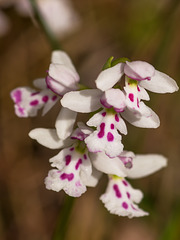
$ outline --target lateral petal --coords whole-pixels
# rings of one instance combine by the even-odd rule
[[[86,113],[90,112],[95,111],[101,107],[101,104],[99,100],[102,94],[102,93],[100,90],[96,89],[87,89],[89,90],[75,91],[69,92],[65,94],[61,100],[61,105],[72,110],[73,111],[79,112]]]
[[[177,91],[178,91],[179,88],[176,82],[170,77],[164,73],[161,72],[157,70],[155,70],[155,74],[152,78],[151,76],[151,80],[147,81],[149,80],[142,81],[138,84],[143,87],[150,91],[157,93],[171,93]]]
[[[59,138],[64,140],[65,139],[71,135],[74,125],[74,124],[76,120],[77,113],[67,108],[62,107],[60,112],[56,120],[55,127],[57,131],[57,134]]]
[[[162,168],[167,166],[167,158],[161,155],[157,154],[147,154],[145,155],[136,155],[134,159],[133,160],[133,166],[131,169],[127,169],[126,173],[128,178],[138,178],[145,177],[161,169]]]
[[[147,114],[143,116],[143,115],[136,114],[136,113],[127,108],[126,109],[125,111],[121,113],[122,117],[126,120],[131,124],[137,127],[146,128],[155,128],[159,127],[160,123],[159,117],[157,115],[154,111],[144,104],[143,103],[144,108],[147,108],[142,110],[145,112],[149,111],[149,112],[148,116]]]
[[[103,70],[99,75],[95,81],[96,83],[97,88],[103,91],[105,91],[113,87],[120,79],[124,73],[123,69],[125,64],[124,63],[120,63],[110,68]]]
[[[65,141],[58,138],[57,134],[55,129],[53,129],[38,128],[31,130],[29,133],[29,137],[36,140],[37,142],[46,147],[52,149],[57,149],[70,145],[72,142],[72,140],[70,139],[65,140]]]

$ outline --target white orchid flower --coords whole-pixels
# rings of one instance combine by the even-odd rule
[[[106,208],[112,213],[121,216],[127,216],[130,218],[134,217],[138,217],[148,215],[148,213],[140,209],[137,204],[142,200],[143,194],[140,190],[136,190],[132,188],[132,187],[125,178],[141,178],[149,175],[159,170],[167,165],[167,160],[164,156],[156,154],[139,155],[135,155],[131,152],[123,152],[120,156],[110,159],[106,154],[102,153],[95,154],[91,152],[90,157],[95,168],[109,175],[109,182],[106,191],[100,198],[103,203],[104,203]],[[127,160],[134,165],[129,168],[129,164],[126,164]]]
[[[11,93],[11,97],[15,104],[15,112],[18,117],[33,117],[38,114],[38,110],[43,108],[42,115],[44,116],[55,104],[65,92],[74,90],[78,88],[79,75],[78,74],[68,55],[62,51],[52,51],[52,58],[49,70],[49,74],[46,79],[38,79],[33,82],[34,86],[39,90],[37,90],[27,87],[21,87],[14,89]],[[56,120],[55,128],[56,126],[58,136],[60,139],[64,139],[68,137],[72,131],[73,125],[76,119],[77,113],[70,110],[66,108],[62,108]]]
[[[46,188],[56,191],[64,190],[67,194],[74,197],[78,197],[84,193],[87,189],[86,186],[92,186],[92,187],[96,185],[100,176],[100,172],[93,168],[92,164],[90,160],[88,151],[84,141],[85,138],[92,130],[80,124],[78,128],[71,134],[71,136],[64,140],[60,139],[59,138],[55,129],[45,129],[41,128],[32,130],[29,134],[30,138],[37,140],[41,144],[49,148],[54,149],[63,148],[57,155],[50,159],[51,165],[52,167],[56,167],[56,169],[50,170],[48,175],[45,180]]]
[[[37,115],[38,114],[38,110],[43,108],[42,115],[45,115],[55,104],[58,101],[59,97],[46,87],[45,79],[37,79],[33,81],[34,86],[38,88],[38,90],[30,88],[31,87],[19,87],[11,91],[11,97],[15,104],[14,106],[15,108],[15,112],[18,117],[33,117]]]
[[[126,100],[127,108],[122,115],[124,118],[132,124],[138,127],[140,126],[144,127],[143,119],[146,119],[155,114],[149,108],[140,100],[149,100],[149,96],[145,89],[157,93],[171,93],[176,91],[179,89],[176,83],[172,78],[165,74],[157,70],[150,64],[146,62],[142,61],[131,61],[133,62],[126,61],[124,68],[124,72],[126,76],[125,79],[125,85],[124,89],[126,94]],[[140,119],[140,121],[137,120]]]

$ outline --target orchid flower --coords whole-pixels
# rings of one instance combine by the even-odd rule
[[[167,75],[155,69],[153,66],[146,62],[142,61],[131,61],[133,62],[126,61],[124,68],[124,72],[126,76],[125,79],[125,85],[124,89],[126,94],[126,100],[127,108],[122,115],[124,118],[132,124],[138,127],[140,126],[144,127],[141,116],[148,118],[152,113],[150,110],[141,100],[149,100],[149,96],[145,89],[149,90],[156,93],[171,93],[176,91],[179,89],[175,81]],[[136,121],[136,118],[141,120],[140,122]]]
[[[38,88],[38,90],[30,88],[31,87],[19,87],[11,91],[11,97],[15,104],[15,112],[18,117],[33,117],[37,115],[39,109],[43,108],[42,115],[44,115],[52,108],[59,98],[58,96],[48,89],[47,88],[46,84],[44,79],[37,79],[33,81],[34,86]]]
[[[35,87],[39,89],[37,90],[27,87],[21,87],[14,89],[11,93],[11,97],[15,104],[15,112],[17,116],[22,117],[33,117],[37,115],[39,109],[43,108],[42,115],[45,115],[54,105],[60,98],[64,93],[74,89],[75,91],[78,87],[79,76],[74,67],[69,57],[65,52],[61,51],[52,51],[52,58],[48,73],[49,73],[46,79],[38,79],[33,82]],[[55,126],[57,129],[57,133],[60,139],[66,139],[72,131],[73,125],[76,119],[77,113],[70,110],[66,108],[62,108],[57,118]],[[66,121],[65,128],[63,125]]]
[[[76,129],[71,135],[71,136],[64,140],[60,139],[59,138],[55,129],[45,129],[41,128],[32,130],[29,135],[32,139],[36,139],[40,144],[49,148],[54,149],[63,148],[57,155],[50,159],[51,166],[56,168],[49,171],[49,173],[45,180],[46,189],[50,189],[55,191],[59,191],[63,189],[67,194],[74,197],[78,197],[84,193],[87,189],[86,186],[92,186],[92,187],[96,185],[100,176],[100,172],[93,168],[90,160],[88,151],[86,146],[84,142],[85,137],[92,131],[88,128],[79,124],[79,128]]]
[[[124,151],[120,156],[114,158],[110,158],[102,152],[97,154],[93,153],[90,154],[90,157],[95,168],[102,172],[108,174],[109,178],[109,182],[106,191],[100,198],[100,199],[104,204],[107,209],[112,213],[121,216],[127,216],[130,218],[134,217],[138,217],[148,215],[148,213],[140,209],[137,204],[142,200],[143,194],[140,190],[136,190],[132,188],[132,187],[125,178],[141,178],[149,175],[159,170],[167,165],[167,159],[161,155],[155,154],[139,155],[135,155],[131,152]],[[127,160],[132,164],[130,168],[125,162],[127,162]]]
[[[17,116],[22,117],[33,117],[37,115],[38,110],[44,107],[42,115],[45,115],[54,105],[60,97],[66,92],[74,89],[75,90],[77,89],[77,85],[76,85],[79,80],[79,76],[74,67],[69,57],[65,52],[61,51],[52,51],[52,63],[50,64],[49,73],[51,76],[48,75],[46,79],[38,79],[33,82],[34,86],[39,89],[37,90],[27,87],[21,87],[14,89],[11,93],[11,97],[15,104],[15,112]],[[74,83],[72,83],[74,75],[75,77]],[[56,78],[56,74],[59,76]],[[53,76],[56,79],[52,79]],[[69,84],[68,86],[67,81]]]

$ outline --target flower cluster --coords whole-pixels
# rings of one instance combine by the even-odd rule
[[[48,175],[45,180],[46,188],[59,192],[62,188],[69,195],[75,197],[81,196],[87,189],[87,187],[95,187],[103,173],[107,174],[109,180],[107,188],[105,192],[100,199],[111,213],[121,216],[136,217],[148,215],[148,213],[139,208],[138,205],[143,197],[143,193],[139,190],[133,188],[126,178],[139,178],[147,176],[159,170],[167,165],[167,160],[164,156],[157,154],[151,154],[141,155],[125,150],[122,141],[122,135],[127,135],[126,121],[137,127],[148,128],[158,128],[160,121],[156,113],[142,101],[150,99],[146,90],[158,93],[171,93],[178,90],[178,86],[174,80],[165,74],[156,70],[152,65],[142,61],[133,61],[123,58],[118,59],[114,61],[112,57],[108,59],[102,70],[95,81],[97,89],[81,89],[79,82],[80,78],[69,57],[65,52],[59,51],[53,51],[52,58],[47,77],[43,80],[39,79],[33,83],[40,91],[25,87],[17,88],[11,92],[11,96],[15,104],[15,111],[18,116],[22,117],[35,116],[40,108],[43,108],[43,116],[59,99],[62,107],[55,123],[55,129],[35,128],[28,135],[44,146],[53,149],[60,149],[59,153],[49,160],[53,169],[49,171]],[[92,113],[90,118],[86,123],[80,122],[75,125],[77,112],[84,113]]]

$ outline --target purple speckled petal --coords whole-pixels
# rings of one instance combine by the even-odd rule
[[[104,204],[106,208],[111,212],[109,213],[115,214],[119,216],[126,216],[130,218],[135,217],[139,217],[143,216],[148,215],[148,213],[143,211],[144,210],[140,209],[136,203],[140,202],[143,196],[142,192],[139,190],[133,189],[131,185],[125,180],[121,178],[110,176],[109,182],[106,191],[100,198],[100,199]]]
[[[86,190],[86,186],[85,181],[86,183],[88,178],[89,179],[92,173],[92,168],[90,160],[86,151],[83,154],[76,151],[76,145],[73,145],[72,147],[64,149],[62,151],[52,158],[50,160],[52,167],[55,167],[59,169],[57,170],[51,170],[48,175],[48,176],[45,180],[46,188],[49,189],[56,191],[60,191],[62,189],[69,195],[74,197],[78,197],[82,195]]]

